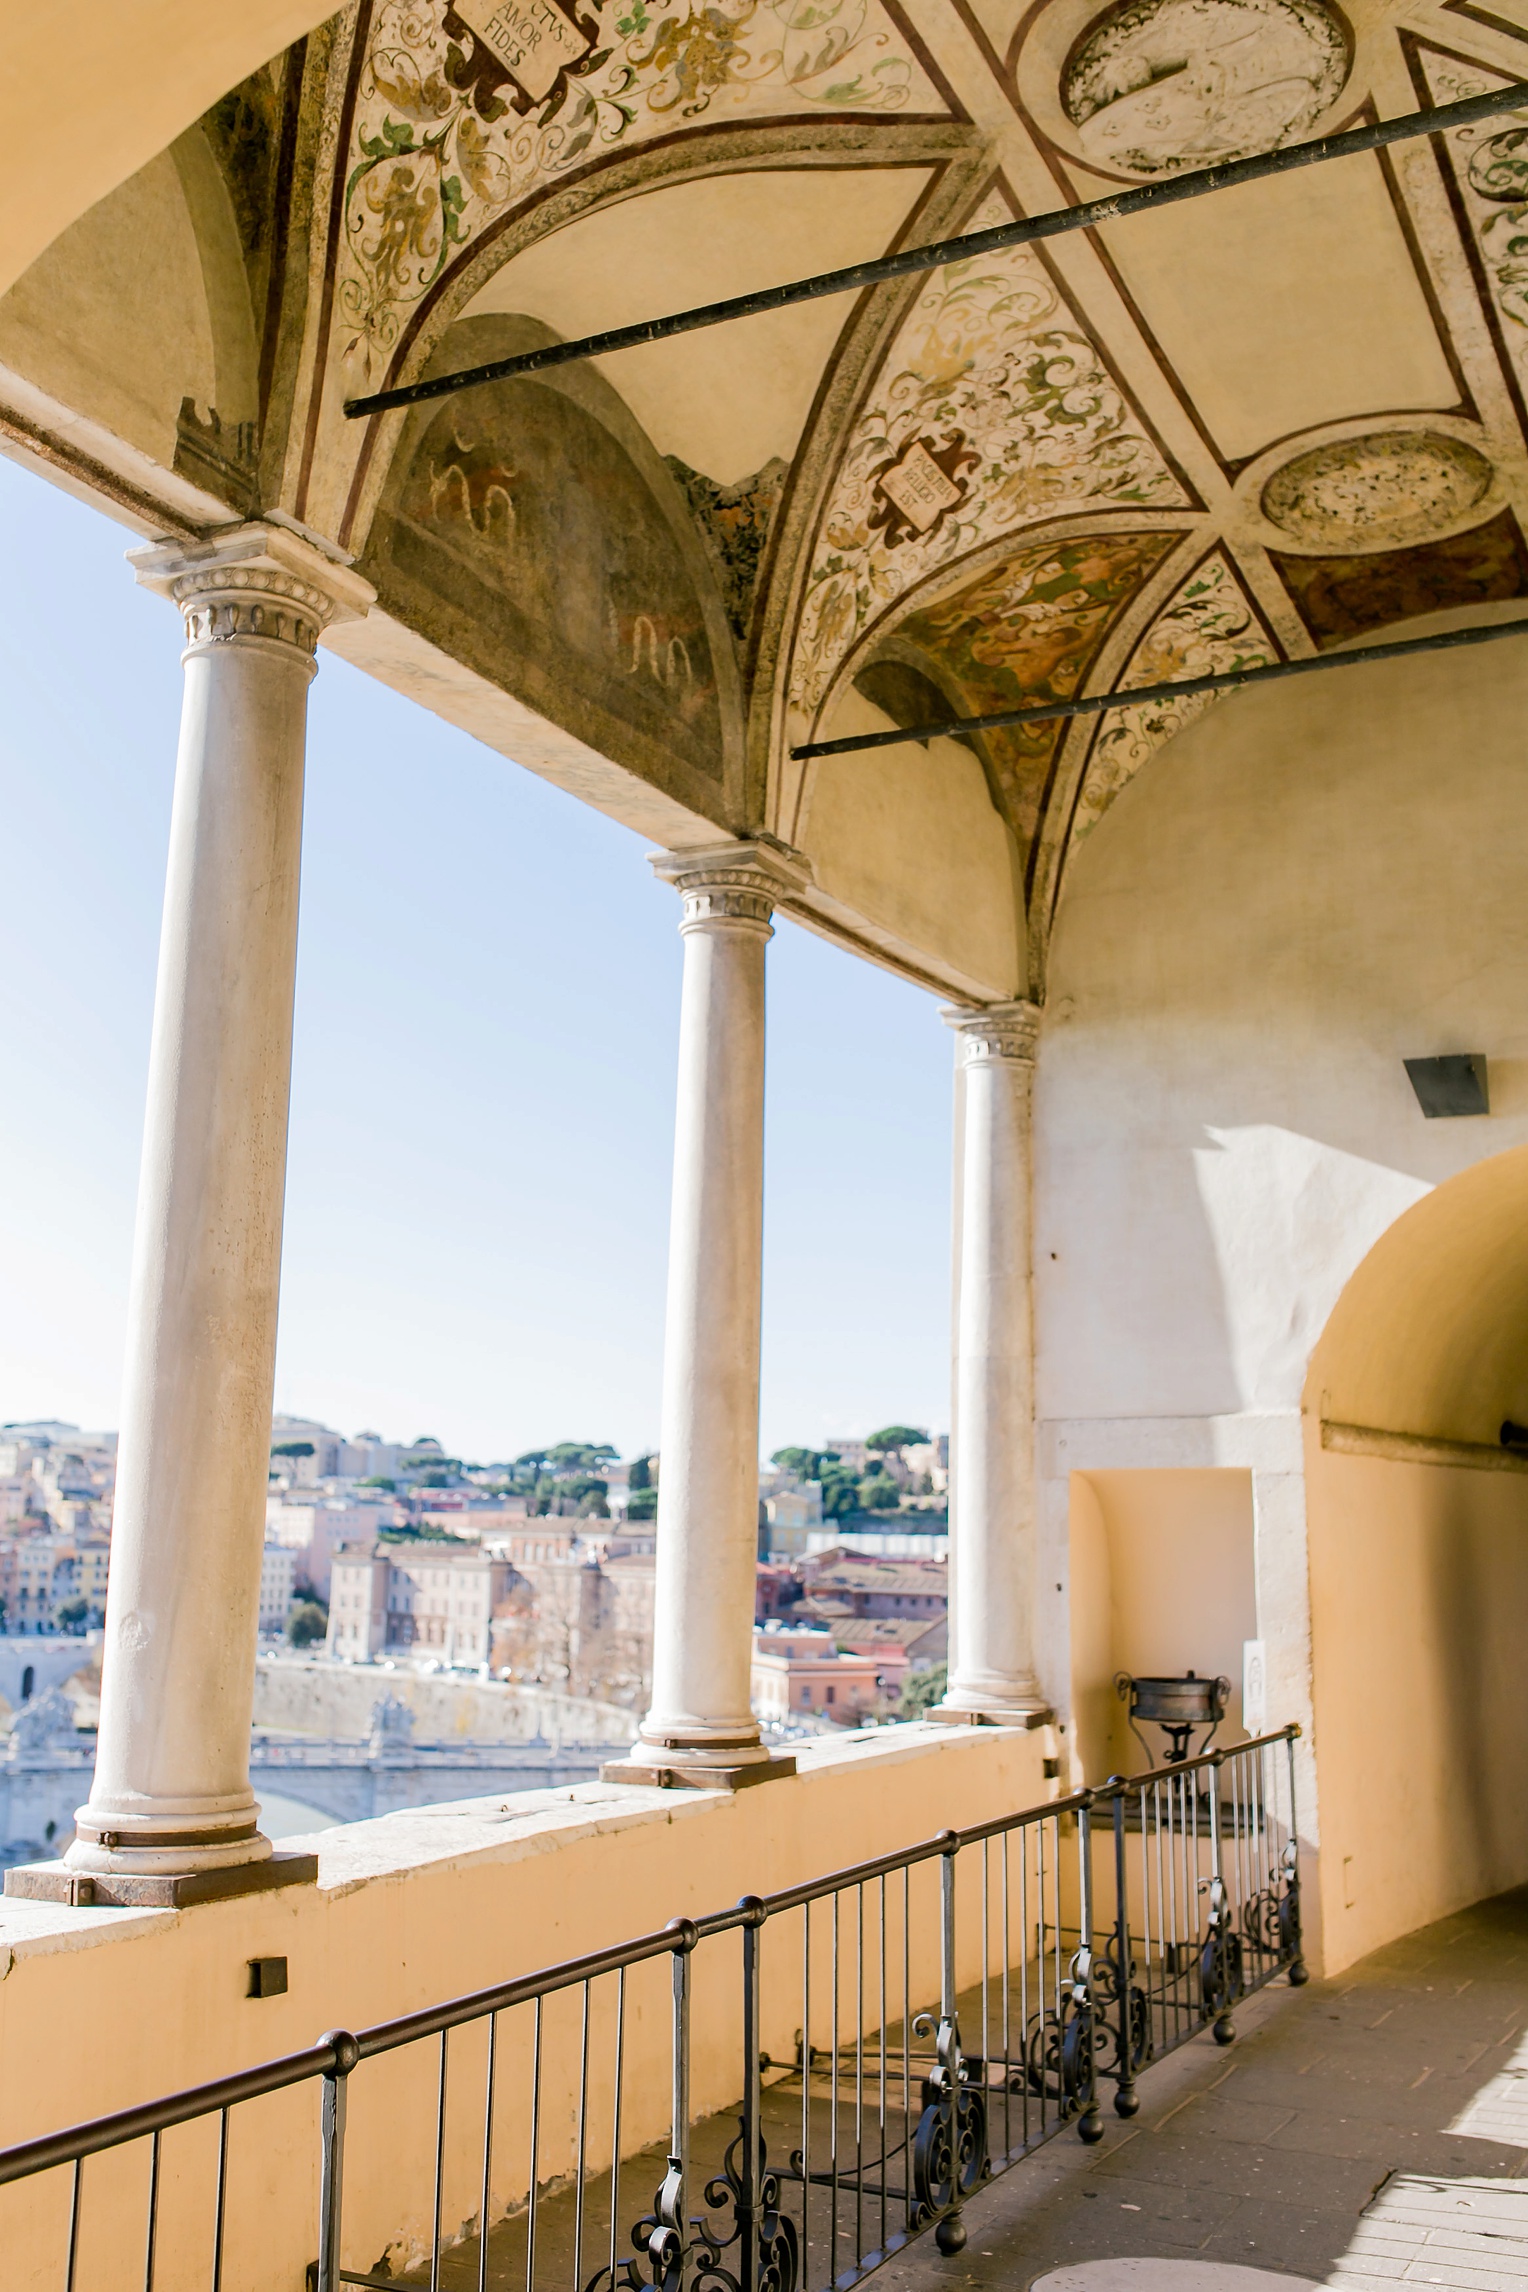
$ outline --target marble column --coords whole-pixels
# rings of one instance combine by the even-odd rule
[[[365,611],[373,595],[366,582],[278,525],[252,524],[201,542],[155,544],[129,553],[139,581],[179,605],[186,631],[184,692],[151,1050],[135,1243],[95,1779],[66,1860],[96,1899],[179,1900],[278,1880],[249,1781],[249,1748],[273,1383],[288,1117],[307,696],[322,627]]]
[[[660,1452],[652,1704],[624,1773],[735,1786],[790,1769],[794,1762],[769,1756],[749,1704],[757,1548],[766,950],[775,903],[807,882],[806,866],[782,847],[760,841],[655,857],[655,870],[681,893],[684,958]]]
[[[936,1717],[1027,1725],[1048,1714],[1034,1670],[1036,1507],[1031,1260],[1031,1096],[1039,1009],[1021,1002],[943,1014],[957,1036],[962,1096],[952,1463],[949,1689]]]

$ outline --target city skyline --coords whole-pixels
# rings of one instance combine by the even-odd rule
[[[522,1454],[549,1425],[593,1423],[627,1455],[657,1443],[680,959],[675,894],[651,878],[640,839],[324,654],[313,694],[277,1409],[342,1425],[429,1427],[455,1454]],[[0,917],[0,1054],[24,1111],[0,1140],[0,1386],[6,1418],[115,1425],[179,695],[179,629],[121,561],[131,533],[13,465],[0,464],[0,504],[29,573],[0,632],[9,705],[0,736],[0,790],[18,855]],[[948,1418],[950,1046],[934,998],[779,919],[771,955],[761,1452],[887,1421]],[[92,630],[87,674],[72,631],[82,617]]]
[[[353,1425],[329,1425],[317,1412],[279,1408],[273,1412],[273,1439],[285,1424],[322,1424],[325,1430],[356,1439],[373,1431],[384,1445],[415,1449],[440,1437],[428,1426],[406,1438],[394,1428]],[[44,1411],[25,1417],[0,1416],[0,1436],[51,1428],[90,1439],[119,1437],[116,1424],[63,1418],[56,1412]],[[446,1454],[477,1470],[547,1454],[556,1443],[549,1441],[516,1449],[470,1456],[441,1443]],[[831,1451],[834,1440],[863,1443],[873,1426],[902,1425],[906,1420],[883,1413],[867,1418],[863,1426],[839,1424],[810,1443],[797,1444]],[[627,1448],[616,1445],[616,1462],[625,1463],[641,1457],[656,1458],[660,1449],[656,1439]],[[937,1418],[925,1428],[931,1441],[947,1437]],[[770,1453],[761,1448],[760,1465],[770,1462]],[[576,1433],[558,1437],[576,1441]],[[790,1445],[782,1441],[775,1445],[781,1450]]]

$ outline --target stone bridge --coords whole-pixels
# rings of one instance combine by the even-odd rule
[[[300,1802],[339,1822],[355,1822],[403,1808],[585,1781],[597,1775],[602,1760],[619,1757],[630,1747],[625,1739],[602,1744],[523,1739],[500,1742],[415,1743],[413,1711],[400,1699],[389,1694],[373,1705],[370,1735],[362,1740],[274,1739],[257,1728],[251,1742],[251,1774],[256,1789]],[[0,1760],[0,1865],[54,1856],[73,1836],[75,1811],[88,1795],[94,1764],[94,1738],[76,1729],[71,1705],[55,1688],[20,1710]]]

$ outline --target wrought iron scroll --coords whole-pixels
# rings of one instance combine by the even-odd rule
[[[670,2154],[652,2209],[633,2225],[629,2238],[639,2257],[608,2264],[589,2279],[584,2292],[795,2292],[799,2278],[799,2245],[795,2221],[782,2211],[780,2174],[770,2168],[761,2129],[761,2077],[759,1945],[767,1908],[758,1897],[743,1898],[744,2026],[744,2095],[738,2133],[726,2150],[721,2171],[704,2184],[704,2210],[687,2214],[689,2115],[689,1955],[699,1935],[689,1920],[674,1921],[681,1937],[673,1957],[673,2103]]]
[[[312,2083],[320,2087],[317,2226],[309,2292],[390,2292],[396,2278],[343,2265],[348,2086],[373,2055],[430,2045],[434,2089],[430,2281],[441,2282],[460,2078],[447,2111],[448,2047],[456,2030],[475,2025],[486,2035],[476,2292],[488,2292],[491,2238],[523,2235],[526,2292],[547,2281],[545,2206],[561,2193],[544,2175],[543,2080],[549,2074],[543,2008],[559,1993],[583,2009],[569,2066],[573,2292],[799,2292],[820,2233],[826,2249],[815,2292],[847,2292],[923,2231],[948,2255],[966,2246],[965,2205],[984,2185],[1070,2125],[1085,2142],[1102,2137],[1101,2093],[1110,2085],[1119,2115],[1135,2114],[1137,2080],[1149,2063],[1200,2033],[1232,2041],[1234,2008],[1279,1975],[1304,1983],[1294,1728],[950,1831],[765,1898],[754,1897],[359,2032],[331,2031],[316,2046],[0,2151],[0,2186],[72,2167],[61,2236],[62,2292],[72,2292],[89,2193],[86,2166],[99,2153],[142,2142],[147,2180],[148,2270],[160,2229],[162,2133],[216,2119],[211,2292],[221,2287],[231,2119],[243,2103]],[[632,2226],[621,2192],[628,1969],[668,1960],[671,1982],[671,2102],[666,2164],[650,2210]],[[739,2096],[719,2168],[705,2130],[707,2178],[697,2187],[691,2144],[692,1952],[737,1933],[741,1947]],[[585,2273],[586,2208],[601,2137],[591,2134],[591,1985],[613,1979],[608,2261]],[[764,2055],[760,1968],[766,1927],[800,1911],[800,2021],[794,2065]],[[499,2025],[512,2014],[528,2109],[524,2216],[495,2218],[495,2097],[505,2078]],[[772,2166],[764,2140],[764,2074],[798,2078],[802,2150]],[[827,2046],[813,2044],[813,1966],[814,1908],[827,1932]],[[913,1915],[912,1879],[938,1870],[938,1928]],[[792,1975],[771,1960],[770,2012],[787,2029]],[[937,1942],[938,2006],[914,2010],[922,1984]],[[827,2128],[826,2171],[813,2158],[813,2111]]]
[[[923,2083],[924,2105],[912,2144],[912,2171],[918,2223],[933,2221],[936,2246],[947,2256],[962,2250],[968,2240],[961,2207],[990,2171],[984,2063],[967,2061],[962,2052],[958,2019],[955,1932],[955,1855],[959,1845],[953,1834],[949,1834],[941,1859],[941,2000],[936,2042],[936,2064]]]

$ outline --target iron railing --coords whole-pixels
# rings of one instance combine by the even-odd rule
[[[140,2223],[143,2292],[296,2281],[305,2259],[310,2292],[412,2281],[449,2292],[844,2292],[926,2230],[945,2254],[964,2246],[963,2207],[977,2189],[1073,2124],[1085,2141],[1102,2137],[1101,2094],[1132,2116],[1142,2070],[1206,2027],[1230,2043],[1233,2005],[1281,1973],[1302,1982],[1293,1726],[1250,1742],[926,1840],[859,1865],[360,2031],[332,2030],[304,2051],[0,2151],[0,2203],[28,2202],[32,2281],[72,2292],[133,2280],[123,2223]],[[247,2120],[276,2095],[296,2118]],[[85,2166],[106,2180],[96,2224]],[[140,2179],[119,2155],[140,2144]]]

